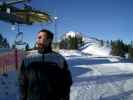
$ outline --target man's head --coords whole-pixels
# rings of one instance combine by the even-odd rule
[[[40,30],[37,35],[37,41],[36,41],[38,49],[46,49],[50,47],[51,47],[52,42],[53,38],[53,33],[48,30],[44,29],[42,30]]]

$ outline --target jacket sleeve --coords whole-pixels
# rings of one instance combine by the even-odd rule
[[[20,95],[20,100],[27,100],[27,96],[28,84],[28,79],[26,73],[26,68],[24,64],[24,61],[23,61],[20,68],[19,75],[19,81]]]
[[[73,82],[72,83],[72,79],[71,72],[70,71],[67,63],[65,59],[64,63],[64,67],[63,70],[65,82],[69,87],[71,86]]]
[[[64,88],[63,92],[64,91],[62,100],[69,100],[70,90],[71,86],[73,82],[72,83],[72,78],[70,70],[68,69],[68,65],[66,61],[64,60],[63,74],[63,78],[64,82],[63,83],[64,87],[63,90]]]

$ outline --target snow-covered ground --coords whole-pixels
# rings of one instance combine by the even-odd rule
[[[102,46],[101,41],[95,38],[88,37],[84,37],[83,39],[84,43],[84,45],[80,47],[80,51],[84,53],[93,55],[102,56],[110,56],[111,48],[107,43],[103,41],[103,45]]]
[[[119,57],[97,57],[84,55],[82,56],[73,56],[73,52],[71,55],[70,52],[71,51],[68,51],[68,55],[66,55],[66,58],[70,67],[72,74],[74,82],[72,87],[71,90],[71,94],[70,96],[71,100],[133,100],[133,61],[129,60],[120,59]],[[64,52],[67,54],[67,51]]]
[[[80,52],[81,51],[67,50],[60,50],[59,52],[63,55],[64,55],[67,60],[69,67],[71,71],[73,80],[74,82],[71,88],[70,99],[71,100],[133,100],[133,60],[128,60],[122,59],[118,57],[108,56],[109,57],[94,56],[86,55]],[[17,74],[14,72],[10,72],[8,76],[9,77],[1,76],[0,77],[0,100],[18,100],[18,91]]]
[[[19,100],[19,95],[18,82],[17,73],[14,71],[9,72],[7,75],[1,75],[0,78],[0,100]]]

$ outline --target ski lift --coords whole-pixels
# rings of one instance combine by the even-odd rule
[[[46,12],[38,10],[32,8],[30,5],[24,4],[24,7],[22,8],[18,8],[14,6],[9,3],[8,4],[4,3],[2,4],[0,4],[0,20],[13,24],[17,23],[18,24],[32,25],[32,24],[36,23],[45,22],[52,21],[51,16],[45,11]],[[21,3],[19,2],[15,1],[17,2],[15,3]],[[26,1],[24,0],[23,0],[24,2]]]
[[[0,2],[0,20],[5,22],[10,23],[13,25],[17,24],[17,28],[18,28],[14,43],[15,47],[15,61],[16,69],[18,69],[19,63],[19,52],[16,47],[16,45],[21,45],[19,46],[26,45],[27,43],[23,41],[23,34],[25,34],[21,31],[20,30],[20,25],[24,24],[25,25],[31,25],[35,23],[52,22],[52,19],[50,15],[46,12],[34,9],[29,5],[26,4],[25,3],[23,8],[19,7],[21,8],[16,7],[15,4],[28,2],[32,0],[12,0],[8,1]]]
[[[18,30],[16,36],[14,44],[17,45],[24,45],[28,43],[24,42],[23,41],[23,32],[20,32],[19,27],[20,29],[20,24],[29,25],[31,25],[35,23],[39,23],[46,22],[48,23],[49,21],[52,22],[52,19],[50,15],[46,12],[45,12],[38,10],[32,8],[28,3],[28,5],[24,2],[29,2],[32,0],[11,0],[9,1],[1,2],[0,5],[0,20],[13,24],[13,25],[17,23]],[[19,4],[17,3],[25,3],[23,8],[17,8],[15,5],[15,4]]]
[[[17,27],[18,27],[18,28],[16,36],[14,43],[15,47],[17,45],[26,45],[27,43],[23,41],[23,32],[20,32],[20,28],[19,23]]]

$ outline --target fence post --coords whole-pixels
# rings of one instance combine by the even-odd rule
[[[16,48],[15,49],[15,63],[16,71],[18,68],[18,52]]]

